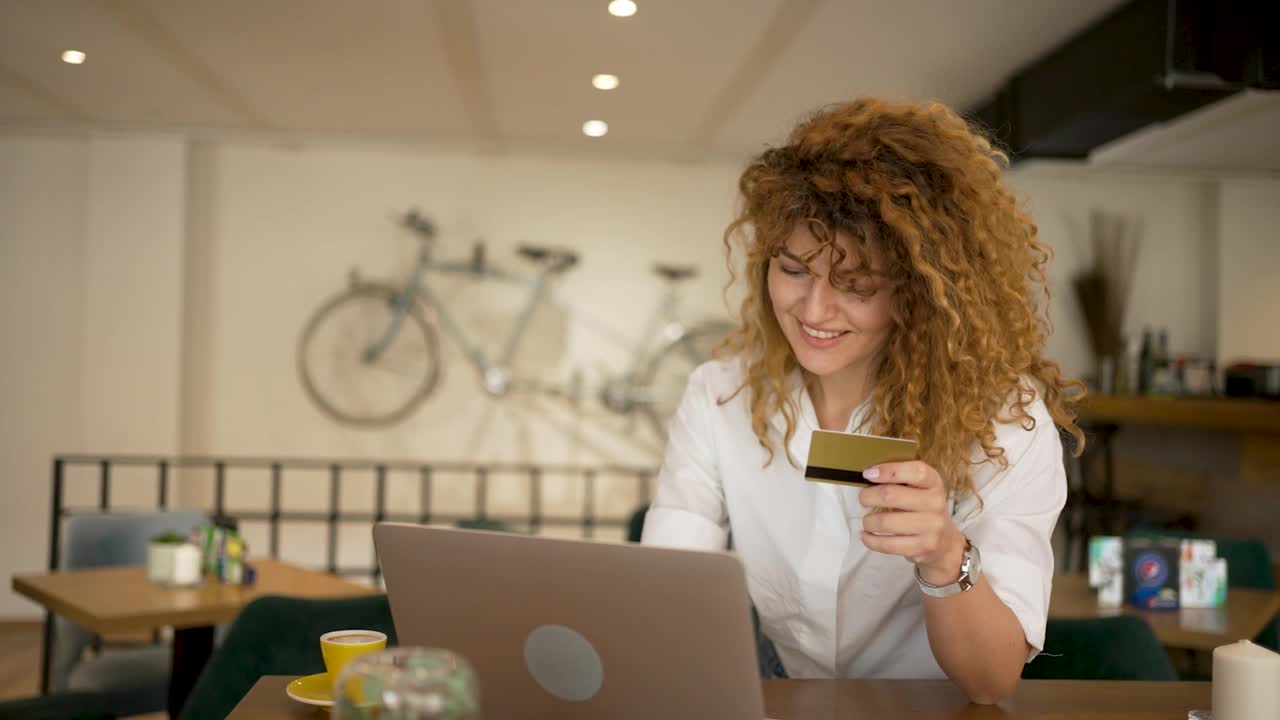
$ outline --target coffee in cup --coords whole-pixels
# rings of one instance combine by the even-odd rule
[[[340,633],[328,638],[327,642],[343,645],[364,645],[376,643],[385,638],[379,634],[368,633],[360,631],[352,632],[341,631]]]
[[[383,632],[360,629],[348,629],[328,632],[321,636],[320,641],[322,655],[331,683],[336,682],[342,670],[352,659],[365,654],[385,650],[387,637]]]

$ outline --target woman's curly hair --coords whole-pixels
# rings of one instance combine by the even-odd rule
[[[785,418],[784,449],[795,433],[798,409],[791,397],[790,375],[799,366],[776,320],[767,289],[767,268],[799,223],[807,223],[821,244],[833,248],[831,284],[853,291],[857,276],[872,272],[863,248],[870,241],[884,263],[877,271],[891,284],[893,327],[874,373],[872,434],[918,439],[922,458],[940,472],[952,492],[973,490],[971,465],[989,460],[1007,467],[1008,461],[995,439],[995,422],[1018,422],[1030,430],[1035,424],[1027,409],[1038,391],[1055,423],[1075,436],[1077,453],[1084,445],[1072,408],[1084,394],[1083,384],[1063,377],[1057,364],[1041,357],[1049,327],[1046,265],[1052,252],[1037,240],[1037,227],[1001,181],[1006,157],[942,104],[914,105],[864,99],[824,108],[795,128],[784,146],[767,149],[750,163],[739,180],[741,209],[723,234],[733,283],[735,238],[744,246],[747,294],[741,305],[739,325],[724,347],[741,358],[746,377],[738,392],[748,390],[753,430],[772,463],[775,449],[769,435],[770,418],[780,411]],[[834,273],[846,254],[835,241],[837,231],[854,240],[856,265]]]

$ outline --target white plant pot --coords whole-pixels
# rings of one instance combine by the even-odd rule
[[[152,543],[148,546],[147,567],[147,576],[150,581],[167,586],[188,586],[198,584],[201,578],[202,555],[198,547],[190,543]]]

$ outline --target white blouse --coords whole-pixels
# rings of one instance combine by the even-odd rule
[[[672,425],[654,502],[645,519],[643,543],[695,549],[724,549],[730,539],[746,570],[749,593],[790,677],[901,678],[945,678],[928,645],[922,600],[909,559],[868,551],[859,538],[865,510],[858,501],[858,489],[804,480],[803,468],[813,430],[819,427],[812,403],[797,374],[792,389],[800,410],[789,454],[801,467],[793,467],[782,450],[784,423],[780,413],[772,419],[775,460],[765,468],[766,456],[751,428],[747,389],[722,406],[717,401],[732,394],[743,380],[741,364],[735,359],[707,363],[694,370]],[[1059,432],[1039,397],[1028,409],[1036,427],[1029,430],[1015,423],[996,424],[996,440],[1009,462],[1007,470],[990,461],[974,466],[974,484],[983,500],[981,511],[972,494],[952,504],[954,521],[981,552],[983,577],[1016,616],[1032,649],[1028,662],[1042,648],[1053,568],[1050,536],[1067,494]],[[854,411],[848,428],[860,428],[871,406],[868,401]]]

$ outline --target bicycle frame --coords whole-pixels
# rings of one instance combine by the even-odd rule
[[[298,364],[303,386],[320,409],[341,422],[369,426],[392,424],[410,415],[437,387],[445,361],[440,352],[441,334],[456,343],[467,363],[477,371],[483,391],[496,398],[516,390],[562,398],[578,409],[583,395],[583,367],[574,366],[567,382],[541,374],[515,378],[512,366],[541,305],[555,292],[552,277],[572,267],[579,260],[576,252],[550,247],[520,246],[517,253],[536,264],[530,271],[512,274],[484,266],[484,246],[477,244],[471,258],[437,262],[434,257],[435,225],[412,210],[400,222],[420,237],[415,264],[401,282],[362,281],[358,269],[351,269],[347,289],[328,298],[307,320],[298,344]],[[621,351],[624,363],[600,368],[598,396],[605,409],[618,414],[643,416],[660,436],[677,397],[675,385],[691,360],[695,366],[710,357],[709,348],[729,330],[722,321],[703,318],[686,325],[677,312],[679,281],[695,274],[697,270],[657,264],[655,271],[668,282],[640,322],[640,335],[618,331],[616,318],[593,319],[586,308],[576,308],[572,314]],[[513,323],[502,335],[467,322],[469,314],[456,314],[448,301],[457,299],[428,279],[430,271],[494,279],[519,286]],[[353,369],[349,363],[353,351],[360,365]],[[318,353],[330,352],[327,363]],[[403,389],[400,401],[392,394]],[[371,314],[382,318],[370,324]],[[349,377],[358,382],[343,386]]]
[[[426,282],[426,276],[429,271],[475,274],[478,270],[469,265],[453,264],[433,264],[425,245],[419,254],[415,270],[410,281],[397,297],[391,321],[381,338],[365,351],[366,362],[373,362],[389,347],[399,331],[413,303],[418,300],[433,311],[443,332],[459,345],[468,361],[480,374],[487,390],[495,394],[502,394],[508,388],[510,363],[526,332],[533,314],[546,297],[549,285],[547,279],[552,272],[551,268],[541,268],[530,278],[515,278],[495,271],[480,269],[481,274],[505,280],[515,280],[529,286],[528,297],[513,326],[495,363],[491,361],[481,348],[470,340],[446,305],[431,291]]]
[[[645,366],[653,353],[657,351],[667,343],[676,342],[686,334],[687,328],[678,320],[676,309],[678,302],[677,292],[674,286],[667,286],[658,304],[647,321],[639,338],[631,349],[631,359],[624,377],[634,378]],[[665,343],[657,342],[661,338]]]

